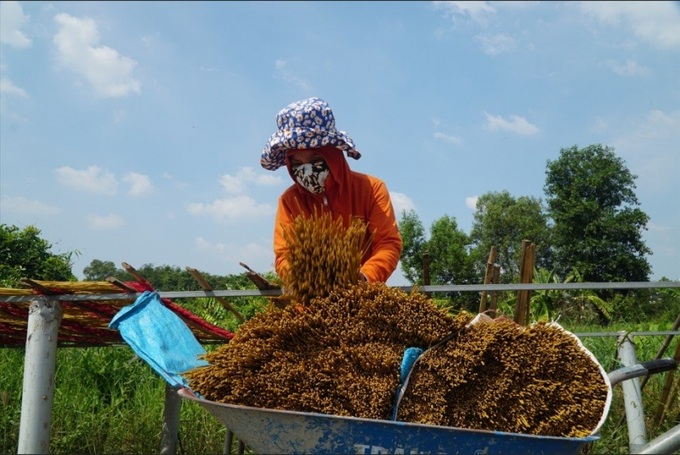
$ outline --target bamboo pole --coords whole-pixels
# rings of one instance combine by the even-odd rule
[[[494,271],[494,265],[497,252],[496,246],[492,246],[487,260],[484,280],[484,284],[488,284],[491,282]],[[482,290],[478,313],[484,313],[487,309],[487,292]]]
[[[664,386],[662,391],[662,395],[657,406],[654,418],[654,425],[658,427],[663,421],[665,415],[671,404],[675,400],[673,400],[675,393],[671,393],[675,375],[675,370],[665,372]],[[676,344],[676,349],[674,355],[674,359],[676,363],[680,363],[680,341]]]

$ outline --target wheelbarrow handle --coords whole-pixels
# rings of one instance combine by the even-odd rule
[[[668,358],[658,359],[642,362],[631,366],[623,367],[608,373],[608,376],[612,386],[629,379],[674,370],[677,368],[677,363],[674,359]]]

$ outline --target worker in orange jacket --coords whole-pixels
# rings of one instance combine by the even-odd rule
[[[390,196],[385,183],[376,177],[351,170],[343,153],[357,160],[361,157],[352,140],[345,132],[336,129],[333,112],[324,100],[317,98],[310,98],[289,104],[276,115],[278,130],[270,137],[261,155],[261,164],[264,168],[273,171],[285,165],[294,183],[279,197],[274,232],[275,268],[280,277],[287,266],[285,255],[287,244],[283,236],[284,226],[289,225],[299,215],[311,215],[315,210],[333,213],[334,217],[341,216],[347,228],[354,218],[359,218],[367,224],[366,250],[360,270],[360,277],[369,282],[386,282],[397,267],[402,248],[402,242]]]

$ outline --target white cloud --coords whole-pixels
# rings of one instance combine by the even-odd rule
[[[113,117],[113,122],[115,123],[119,123],[123,121],[125,119],[126,115],[126,111],[123,109],[118,109],[114,112]]]
[[[259,244],[251,242],[243,244],[239,243],[212,242],[199,235],[194,242],[196,249],[203,252],[215,252],[221,255],[238,255],[244,257],[251,257],[254,255],[260,255],[264,254],[269,255],[274,255],[271,246],[265,247]]]
[[[28,123],[28,119],[14,112],[4,113],[3,111],[2,116],[2,120],[7,122],[7,124],[16,124],[14,125],[22,124],[26,124]]]
[[[113,174],[107,171],[104,171],[97,166],[90,166],[86,169],[82,170],[77,170],[66,166],[56,169],[55,172],[57,181],[61,184],[79,191],[96,194],[112,195],[116,194],[117,182]]]
[[[33,200],[22,196],[13,197],[3,195],[0,199],[0,213],[9,212],[22,215],[45,215],[50,216],[62,214],[62,209],[56,206],[50,205],[37,200]]]
[[[619,2],[613,8],[611,2],[589,1],[580,2],[580,7],[583,12],[605,24],[615,26],[620,25],[630,28],[637,37],[661,49],[680,49],[680,9],[677,2],[665,1],[641,1]]]
[[[131,185],[128,195],[135,197],[142,196],[149,193],[153,190],[153,186],[148,176],[133,172],[131,172],[124,176],[122,180],[127,183]]]
[[[219,182],[228,193],[233,194],[238,194],[247,192],[247,183],[251,182],[258,186],[272,186],[279,185],[283,180],[280,176],[258,173],[251,167],[242,167],[235,176],[229,174],[225,174],[219,178]]]
[[[309,91],[311,87],[310,83],[306,80],[296,75],[289,67],[289,62],[284,60],[276,60],[275,62],[276,76],[284,81],[289,84],[305,91]]]
[[[652,71],[647,67],[638,65],[634,60],[628,60],[624,63],[620,63],[613,60],[608,60],[607,65],[612,71],[619,75],[624,76],[642,76],[649,75]]]
[[[603,132],[608,130],[609,128],[609,123],[603,118],[599,116],[595,118],[595,119],[592,123],[592,124],[589,128],[590,131],[595,132]]]
[[[415,210],[416,206],[414,202],[405,194],[396,192],[390,192],[390,195],[392,202],[395,214],[398,219],[401,215],[403,211]]]
[[[513,37],[506,34],[497,34],[492,36],[486,35],[479,35],[474,38],[481,43],[482,50],[485,54],[494,56],[504,52],[510,51],[514,49],[516,44],[516,40]]]
[[[274,207],[268,204],[259,204],[249,196],[241,195],[231,198],[218,199],[210,203],[190,203],[186,205],[187,210],[190,214],[202,216],[203,215],[212,216],[216,221],[227,220],[231,221],[271,215],[274,213]]]
[[[201,236],[200,236],[195,239],[195,245],[198,250],[206,251],[211,249],[211,243],[203,237]]]
[[[460,144],[463,142],[462,141],[459,137],[438,132],[435,132],[433,135],[434,138],[441,141],[453,144]]]
[[[18,1],[0,1],[0,43],[9,45],[18,48],[26,48],[32,46],[32,40],[23,33],[21,29],[29,19],[29,16],[25,15],[21,6]]]
[[[680,113],[667,113],[661,110],[655,109],[645,114],[642,119],[636,121],[637,128],[632,132],[630,137],[634,137],[636,143],[643,139],[678,138],[680,130]],[[678,146],[677,141],[674,145]]]
[[[187,182],[181,181],[176,180],[174,176],[167,173],[163,173],[162,175],[164,179],[169,180],[175,188],[181,190],[186,189],[189,185]]]
[[[465,205],[469,208],[475,211],[477,207],[477,203],[479,196],[471,196],[465,198]]]
[[[511,132],[522,135],[535,135],[539,130],[537,127],[529,122],[523,117],[515,115],[511,115],[509,121],[500,116],[496,116],[486,113],[485,114],[487,121],[485,127],[491,131],[500,130]]]
[[[21,88],[15,85],[12,81],[7,78],[0,78],[0,93],[11,95],[17,95],[21,96],[26,97],[28,96],[26,92]]]
[[[89,18],[80,19],[63,13],[54,17],[59,26],[59,30],[53,40],[57,47],[59,60],[62,64],[85,78],[99,96],[108,97],[118,97],[125,96],[131,93],[141,93],[140,82],[132,77],[132,73],[137,64],[135,60],[121,55],[118,51],[109,47],[99,45],[100,39],[96,22]]]
[[[217,258],[223,262],[231,262],[235,263],[240,262],[246,263],[250,267],[256,270],[271,270],[273,263],[273,250],[269,238],[266,245],[254,242],[238,243],[211,242],[200,235],[194,240],[195,248],[203,255],[209,255]]]
[[[666,225],[660,225],[652,221],[648,222],[647,227],[650,232],[665,233],[671,232],[671,227]]]
[[[677,177],[680,173],[680,111],[669,113],[659,110],[652,110],[639,118],[631,118],[629,125],[624,125],[612,144],[618,154],[626,160],[632,173],[639,176],[638,184],[639,188],[651,193],[670,188],[677,184]]]
[[[433,1],[434,9],[442,9],[448,17],[455,21],[459,19],[471,18],[474,22],[482,23],[486,22],[487,17],[495,13],[496,9],[487,1]]]
[[[226,191],[231,194],[237,194],[246,192],[246,186],[244,181],[237,176],[233,176],[228,174],[224,174],[224,175],[220,177],[219,181]]]
[[[90,215],[86,217],[87,226],[92,229],[101,230],[113,230],[117,229],[121,227],[125,224],[124,220],[120,216],[113,214],[109,214],[104,216],[94,215]]]

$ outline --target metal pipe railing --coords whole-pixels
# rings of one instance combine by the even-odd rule
[[[680,281],[661,281],[659,282],[597,282],[575,283],[518,283],[496,284],[446,285],[411,286],[389,286],[408,292],[415,290],[426,293],[467,292],[479,292],[483,291],[492,292],[530,290],[579,290],[610,289],[651,289],[680,288]],[[161,298],[176,299],[187,298],[216,297],[279,296],[283,293],[281,289],[265,290],[251,289],[227,290],[177,291],[157,291]],[[84,301],[95,301],[116,300],[136,298],[142,293],[110,293],[106,294],[66,294],[51,296],[54,300],[71,302]],[[17,295],[0,295],[0,302],[29,302],[35,299],[35,296]]]

